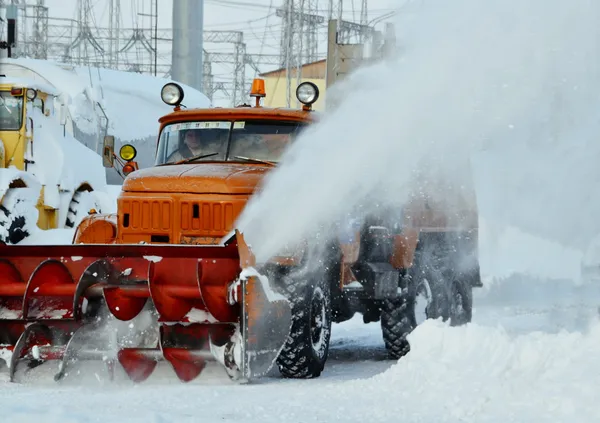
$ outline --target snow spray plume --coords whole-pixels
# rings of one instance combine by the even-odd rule
[[[347,219],[348,214],[358,209],[365,213],[384,207],[404,205],[417,184],[426,184],[441,180],[461,185],[472,176],[468,164],[473,152],[494,145],[518,144],[550,136],[558,112],[552,100],[560,99],[561,104],[581,110],[597,101],[599,90],[587,90],[599,80],[596,40],[600,39],[600,3],[582,0],[533,0],[514,2],[502,0],[423,0],[410,2],[402,8],[397,25],[397,37],[400,47],[397,57],[357,71],[337,88],[346,92],[344,100],[336,109],[327,112],[321,122],[306,130],[283,159],[283,164],[266,179],[261,193],[251,201],[238,222],[259,261],[266,260],[287,245],[295,245],[310,233]],[[569,125],[552,134],[565,139],[590,114],[569,116]],[[443,198],[444,189],[436,193]]]

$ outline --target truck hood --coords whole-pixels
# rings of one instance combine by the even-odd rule
[[[252,194],[271,167],[258,165],[227,164],[221,163],[204,163],[202,164],[192,164],[172,165],[143,169],[133,172],[125,179],[122,189],[129,192],[162,192],[191,193],[236,194]]]

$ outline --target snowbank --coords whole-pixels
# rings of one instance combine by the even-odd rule
[[[166,79],[143,74],[105,69],[76,67],[73,71],[83,80],[87,80],[91,86],[97,87],[99,99],[103,105],[109,118],[109,132],[123,141],[127,140],[132,141],[143,139],[147,137],[156,137],[158,133],[158,119],[162,116],[171,112],[173,108],[165,104],[160,97],[160,92],[164,84],[172,81]],[[183,88],[185,93],[184,104],[188,107],[211,107],[210,101],[205,95],[195,89],[184,84],[180,84]]]
[[[71,244],[75,233],[75,229],[63,229],[41,230],[38,228],[30,233],[32,234],[19,243],[22,245],[64,245]]]
[[[173,108],[163,103],[160,97],[160,91],[163,85],[171,81],[164,78],[135,73],[90,67],[76,66],[35,59],[20,58],[16,59],[1,58],[0,65],[3,73],[12,78],[32,80],[36,84],[50,87],[61,94],[59,103],[64,104],[66,112],[65,129],[82,143],[94,151],[99,152],[105,132],[115,136],[115,147],[117,151],[123,144],[134,143],[138,151],[137,161],[142,168],[152,166],[154,161],[158,129],[158,118],[171,112]],[[200,91],[181,83],[185,93],[184,104],[188,107],[211,107],[210,100]],[[113,168],[105,170],[109,184],[122,184],[122,179]]]
[[[600,323],[596,323],[589,331],[556,334],[532,333],[511,338],[502,328],[493,328],[475,325],[451,329],[436,321],[427,321],[410,335],[411,353],[388,371],[369,380],[357,384],[356,393],[361,392],[362,400],[369,404],[368,409],[356,407],[351,414],[354,421],[361,421],[360,417],[376,421],[397,420],[438,421],[442,413],[448,421],[477,422],[535,421],[560,422],[566,421],[591,422],[600,420],[600,410],[597,405],[597,382],[592,375],[600,373],[600,363],[595,358],[600,355]],[[385,405],[385,388],[395,387],[393,404]]]
[[[103,112],[96,107],[96,102],[101,105],[109,118],[109,132],[124,142],[130,142],[152,136],[156,136],[159,117],[172,111],[172,107],[163,103],[160,97],[160,91],[163,85],[171,80],[142,74],[89,67],[81,67],[41,60],[24,58],[12,59],[0,59],[3,73],[10,76],[31,78],[49,85],[65,95],[66,100],[75,121],[85,131],[96,131]],[[204,94],[184,84],[181,84],[185,91],[185,104],[189,107],[210,107],[210,102]]]
[[[46,196],[52,189],[56,189],[56,198],[58,201],[58,191],[74,191],[84,184],[88,184],[95,190],[104,191],[106,187],[106,176],[101,157],[79,142],[68,133],[64,133],[57,121],[45,116],[39,108],[28,111],[34,123],[34,142],[27,152],[27,158],[34,162],[29,165],[28,172],[35,176],[42,184],[46,185]]]
[[[65,228],[46,230],[42,230],[36,227],[29,226],[30,236],[19,243],[23,245],[62,245],[71,244],[75,233],[76,228],[71,229]],[[107,185],[104,192],[97,192],[96,194],[101,203],[102,209],[104,214],[112,213],[116,213],[117,209],[117,198],[121,190],[121,186]]]

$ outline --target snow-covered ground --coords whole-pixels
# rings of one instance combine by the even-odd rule
[[[412,352],[399,362],[387,360],[378,323],[363,324],[360,316],[334,327],[329,361],[321,377],[313,380],[284,380],[275,375],[250,385],[235,385],[218,367],[209,367],[199,379],[189,384],[179,382],[167,364],[162,364],[147,382],[135,385],[120,378],[114,383],[104,382],[101,364],[84,363],[77,368],[81,373],[77,378],[58,384],[51,379],[55,368],[47,367],[22,378],[20,385],[0,381],[0,408],[5,418],[12,421],[56,423],[75,422],[283,422],[365,422],[403,421],[416,422],[598,422],[600,417],[596,399],[599,385],[596,376],[600,371],[600,321],[598,317],[600,287],[571,279],[556,259],[569,256],[569,251],[514,229],[495,230],[501,241],[491,245],[484,225],[481,247],[485,288],[476,289],[473,323],[463,327],[448,327],[439,321],[426,321],[411,334]],[[573,269],[579,257],[571,252]],[[494,259],[504,262],[502,269],[494,264]]]

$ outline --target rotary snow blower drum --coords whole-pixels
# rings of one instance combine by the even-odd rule
[[[195,379],[202,371],[208,361],[218,361],[225,369],[231,379],[245,381],[267,374],[283,346],[291,328],[291,308],[287,300],[271,291],[267,278],[256,272],[254,257],[238,231],[222,245],[210,246],[156,245],[114,245],[22,246],[0,245],[0,357],[6,361],[11,381],[15,378],[16,369],[25,362],[32,368],[49,360],[61,360],[55,379],[59,380],[68,374],[69,366],[79,360],[105,360],[109,371],[118,361],[130,379],[139,382],[147,379],[161,359],[168,361],[179,379],[186,382]],[[121,321],[131,321],[148,306],[153,310],[157,331],[154,345],[131,345],[123,340],[117,340],[116,355],[110,352],[110,333],[101,329],[101,309]]]

